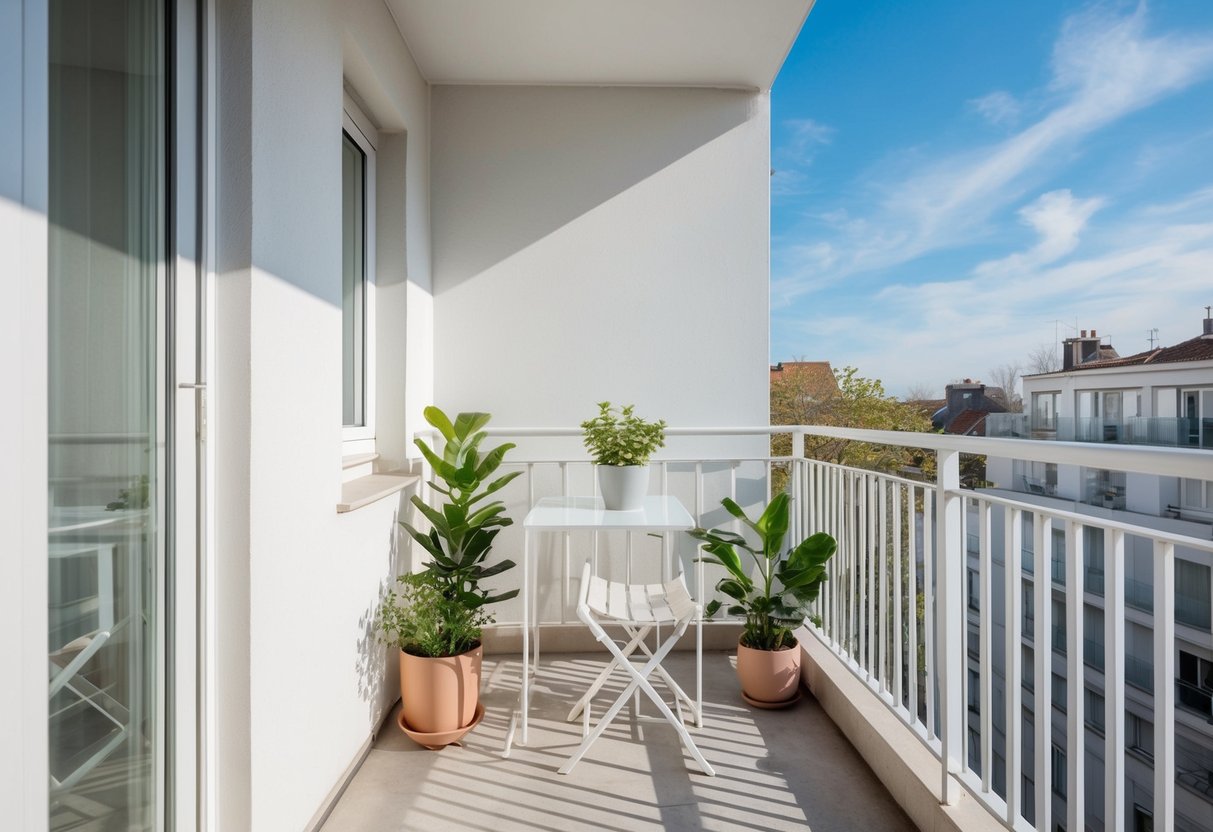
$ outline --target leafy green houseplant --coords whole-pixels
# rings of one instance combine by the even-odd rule
[[[429,556],[421,572],[400,577],[397,589],[386,594],[380,607],[380,637],[400,649],[401,700],[400,727],[416,741],[431,748],[454,742],[483,716],[479,693],[483,649],[480,643],[483,626],[492,620],[482,607],[517,596],[518,588],[493,594],[479,584],[516,566],[508,559],[485,565],[496,536],[513,521],[504,515],[505,502],[486,499],[503,488],[522,472],[493,477],[513,444],[508,442],[483,453],[481,449],[490,415],[483,413],[460,413],[453,422],[442,410],[431,406],[424,411],[425,418],[444,438],[441,454],[419,437],[415,442],[435,473],[428,486],[446,498],[438,509],[415,495],[410,500],[431,527],[425,532],[402,520],[401,525]]]
[[[648,484],[648,462],[653,453],[664,445],[665,421],[648,422],[635,415],[633,404],[616,408],[609,402],[600,402],[598,416],[582,423],[583,441],[596,463],[600,489],[607,510],[634,510],[641,508]]]
[[[717,582],[716,589],[732,600],[726,612],[745,618],[738,654],[738,671],[746,697],[756,703],[772,704],[794,700],[798,694],[799,656],[794,630],[802,625],[826,578],[826,564],[838,548],[835,539],[826,533],[817,533],[788,548],[784,547],[789,527],[790,497],[784,492],[775,497],[756,520],[751,519],[737,503],[725,497],[721,505],[753,532],[756,544],[741,535],[726,530],[697,528],[689,533],[703,544],[704,561],[722,566],[728,574]],[[704,611],[711,617],[724,605],[714,599]],[[749,555],[744,561],[739,549]]]

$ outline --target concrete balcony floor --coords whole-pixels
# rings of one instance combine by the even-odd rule
[[[720,830],[911,830],[915,828],[852,746],[807,691],[801,703],[784,711],[753,710],[741,699],[729,653],[704,652],[705,728],[691,731],[701,751],[718,772],[714,778],[700,773],[668,723],[635,719],[630,704],[568,777],[556,771],[581,740],[581,724],[564,722],[567,712],[603,665],[598,654],[547,654],[533,692],[529,746],[516,746],[509,760],[500,755],[518,688],[519,660],[508,656],[485,657],[483,690],[487,716],[462,743],[435,753],[416,746],[396,728],[394,713],[324,825],[325,832],[396,830],[480,830],[496,832],[511,830]],[[687,692],[693,692],[694,654],[683,652],[670,655],[664,665]],[[623,676],[617,672],[595,701],[595,720],[623,689]],[[656,716],[656,708],[645,699],[641,715]]]

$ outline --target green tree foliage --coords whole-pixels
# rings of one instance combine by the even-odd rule
[[[930,418],[919,408],[887,395],[881,380],[861,376],[857,368],[848,366],[834,371],[839,391],[825,396],[807,395],[800,380],[794,376],[772,382],[770,394],[770,417],[772,425],[816,425],[892,431],[932,432]],[[898,473],[921,471],[929,475],[934,469],[934,455],[926,451],[827,437],[805,436],[805,454],[810,458],[871,470]],[[772,454],[790,455],[792,439],[785,435],[772,437]]]

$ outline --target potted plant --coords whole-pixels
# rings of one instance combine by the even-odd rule
[[[635,510],[641,508],[648,487],[649,471],[648,463],[653,452],[664,446],[665,421],[648,422],[636,416],[632,405],[614,409],[609,402],[601,402],[598,416],[582,423],[584,443],[596,462],[598,481],[605,508],[609,510]]]
[[[729,573],[717,583],[716,589],[733,600],[726,612],[745,617],[738,650],[737,669],[746,701],[761,707],[776,707],[793,702],[799,697],[800,655],[793,631],[802,625],[808,614],[808,606],[817,599],[822,584],[826,579],[825,564],[838,548],[835,539],[826,533],[816,533],[785,551],[784,543],[789,527],[789,495],[783,492],[773,499],[757,520],[751,520],[737,503],[725,497],[722,506],[752,530],[758,542],[753,544],[743,536],[725,530],[696,528],[689,533],[702,543],[706,554],[701,560],[722,566]],[[756,579],[751,577],[751,568],[739,555],[738,548],[747,552],[757,568]],[[723,605],[718,598],[707,605],[705,615],[712,617]]]
[[[469,729],[477,717],[481,660],[480,628],[491,620],[482,610],[483,606],[515,597],[519,589],[493,594],[479,586],[481,581],[514,568],[514,562],[507,559],[485,566],[495,536],[513,521],[504,515],[503,501],[482,502],[522,473],[511,472],[488,482],[514,444],[504,443],[482,454],[479,448],[487,434],[482,430],[491,417],[484,413],[460,413],[453,423],[440,409],[431,406],[424,411],[425,419],[441,434],[445,442],[441,455],[420,438],[414,440],[435,472],[430,487],[447,498],[441,508],[431,507],[415,494],[411,502],[431,524],[427,533],[402,520],[401,524],[430,557],[421,573],[401,577],[400,593],[389,593],[381,609],[381,629],[386,640],[401,649],[402,727],[430,736]]]

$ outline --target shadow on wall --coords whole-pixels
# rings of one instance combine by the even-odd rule
[[[371,729],[376,730],[396,698],[396,678],[397,660],[392,650],[377,639],[380,600],[388,590],[395,587],[397,577],[406,570],[407,564],[402,561],[401,530],[398,524],[400,513],[399,509],[394,513],[389,536],[389,554],[387,560],[387,576],[380,579],[374,600],[359,617],[359,635],[355,644],[356,668],[359,697],[367,704]],[[388,691],[392,691],[392,695],[384,701]]]
[[[755,109],[754,92],[706,89],[639,88],[483,87],[435,86],[432,99],[432,200],[435,294],[454,288],[747,121]]]

